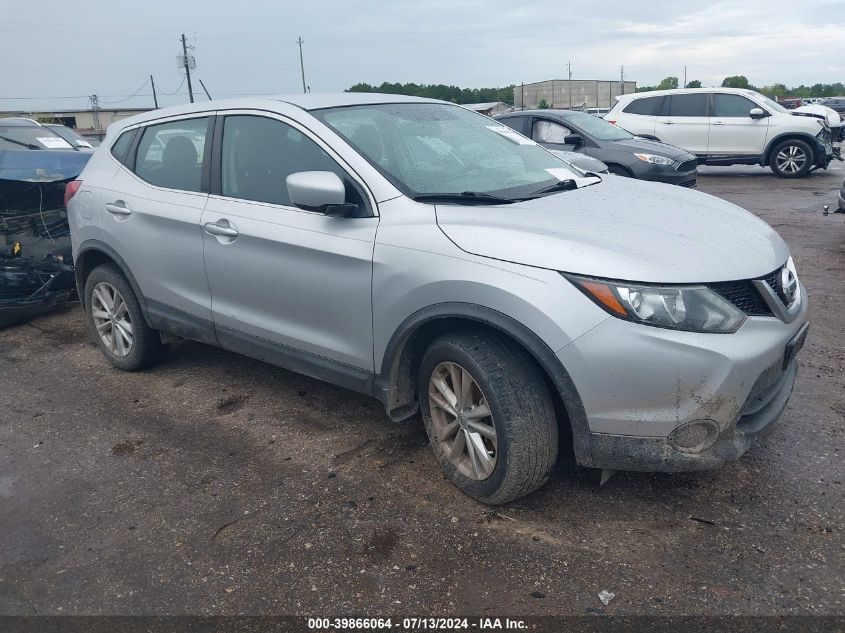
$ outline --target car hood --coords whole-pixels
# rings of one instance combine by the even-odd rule
[[[657,141],[640,138],[629,139],[609,142],[613,149],[623,150],[627,150],[633,153],[646,153],[653,154],[681,161],[691,160],[697,158],[693,154],[681,148]]]
[[[481,206],[436,205],[439,228],[461,249],[475,255],[548,269],[592,276],[641,282],[686,283],[740,280],[764,276],[783,264],[789,256],[788,246],[770,226],[752,214],[732,204],[709,195],[680,187],[606,175],[601,183],[528,201],[505,205]]]

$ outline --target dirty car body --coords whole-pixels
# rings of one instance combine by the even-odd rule
[[[711,468],[739,456],[782,413],[796,380],[796,355],[808,333],[807,298],[786,244],[770,226],[737,206],[696,191],[656,183],[579,174],[536,143],[493,120],[444,102],[389,95],[343,94],[231,100],[158,110],[115,123],[83,173],[69,209],[78,287],[90,322],[108,359],[127,370],[148,366],[129,337],[118,354],[108,347],[109,321],[118,328],[97,288],[138,297],[133,331],[205,341],[377,397],[396,421],[421,411],[436,454],[451,480],[469,495],[492,504],[516,498],[543,484],[557,455],[558,433],[573,440],[565,449],[580,465],[610,469],[673,471]],[[169,135],[161,156],[148,161],[155,136]],[[512,466],[544,463],[531,475]],[[169,151],[175,129],[181,154]],[[509,406],[515,401],[529,404],[531,413]],[[274,155],[286,143],[300,148]]]

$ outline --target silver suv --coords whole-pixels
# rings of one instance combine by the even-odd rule
[[[712,468],[741,455],[760,431],[778,418],[790,396],[797,370],[795,356],[807,332],[807,300],[786,245],[772,228],[746,211],[705,194],[659,184],[585,174],[505,125],[451,103],[386,95],[342,94],[221,101],[153,111],[115,123],[80,177],[67,190],[78,286],[92,334],[106,357],[121,370],[139,370],[161,360],[174,336],[217,345],[379,398],[396,422],[421,413],[435,454],[450,479],[464,492],[485,503],[503,503],[529,493],[545,483],[557,461],[597,468],[672,471]]]

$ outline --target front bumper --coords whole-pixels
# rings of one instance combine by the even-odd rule
[[[582,401],[589,429],[588,441],[576,442],[576,458],[581,465],[610,469],[671,472],[714,468],[743,454],[758,435],[780,417],[791,393],[798,365],[792,357],[784,368],[785,349],[807,324],[807,295],[802,286],[802,307],[795,320],[787,324],[774,317],[750,317],[737,333],[725,335],[679,332],[625,322],[612,317],[556,353],[561,363],[567,368]],[[679,430],[704,423],[713,434],[700,448],[686,450],[676,442]]]

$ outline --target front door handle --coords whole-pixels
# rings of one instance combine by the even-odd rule
[[[726,124],[722,121],[715,121],[714,120],[713,125],[724,125]]]
[[[212,236],[221,237],[234,238],[238,237],[239,233],[233,226],[227,226],[229,223],[225,219],[218,222],[225,222],[226,226],[219,223],[206,223],[204,226],[205,232]]]
[[[672,121],[658,121],[663,124],[670,125],[674,124],[674,122]]]
[[[111,203],[106,203],[105,207],[108,212],[114,215],[127,216],[132,213],[131,209],[121,200],[116,201]]]

